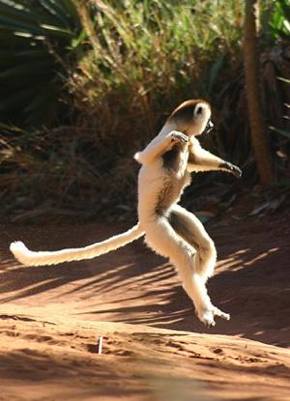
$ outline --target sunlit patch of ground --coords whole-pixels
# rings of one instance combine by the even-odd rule
[[[105,230],[102,225],[68,226],[2,226],[0,248],[1,254],[0,289],[0,401],[29,400],[113,400],[117,399],[154,401],[231,400],[288,400],[290,391],[290,353],[288,349],[290,334],[290,307],[289,303],[290,283],[289,259],[290,251],[288,244],[289,232],[287,221],[271,219],[216,226],[210,226],[209,231],[216,241],[219,254],[219,261],[215,277],[209,281],[209,292],[217,305],[232,315],[231,321],[218,321],[214,329],[206,329],[195,318],[192,305],[179,285],[174,269],[164,260],[151,253],[140,241],[118,251],[93,260],[50,267],[22,267],[12,260],[7,250],[10,240],[21,239],[34,249],[54,249],[64,246],[77,246],[105,238],[121,229],[113,226]],[[103,352],[99,354],[98,341],[103,337]]]

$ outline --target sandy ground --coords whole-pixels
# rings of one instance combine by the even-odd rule
[[[10,240],[21,239],[35,249],[51,249],[90,243],[120,231],[120,227],[105,227],[101,224],[38,226],[1,226],[0,243],[1,260],[0,283],[0,401],[116,400],[141,401],[263,400],[290,401],[290,326],[289,215],[284,214],[266,219],[239,221],[232,220],[209,227],[219,252],[219,261],[216,274],[209,282],[209,291],[215,303],[233,316],[230,322],[218,321],[216,328],[206,329],[195,318],[192,305],[180,287],[175,272],[165,260],[153,254],[139,241],[118,251],[93,260],[50,267],[23,267],[11,259],[7,249]],[[101,336],[103,340],[102,354],[98,354],[98,341]]]

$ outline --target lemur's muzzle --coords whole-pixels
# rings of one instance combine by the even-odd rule
[[[214,126],[214,125],[210,119],[208,121],[204,132],[207,134],[211,132],[213,130]]]

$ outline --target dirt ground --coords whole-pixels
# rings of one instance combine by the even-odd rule
[[[13,260],[7,249],[12,240],[23,240],[33,249],[52,249],[82,245],[103,239],[128,227],[113,226],[107,227],[102,224],[37,226],[18,226],[2,225],[0,237],[1,267],[0,276],[0,401],[66,401],[71,400],[186,401],[219,400],[285,401],[290,399],[290,301],[290,249],[289,245],[290,215],[284,212],[267,218],[229,219],[209,225],[208,230],[216,242],[219,258],[216,274],[209,282],[209,291],[215,304],[231,314],[231,321],[217,321],[216,328],[206,329],[196,319],[191,303],[179,285],[175,272],[167,261],[153,254],[139,241],[118,251],[93,260],[50,267],[23,267]],[[97,353],[100,336],[103,340],[102,354]]]

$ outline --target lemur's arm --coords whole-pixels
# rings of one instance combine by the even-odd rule
[[[186,144],[189,140],[188,136],[178,131],[174,130],[170,132],[165,136],[159,137],[158,136],[153,139],[143,151],[136,153],[134,157],[139,163],[144,164],[149,164],[153,162],[161,156],[167,151],[171,149],[176,143]]]
[[[196,138],[191,138],[191,142],[189,146],[189,150],[188,169],[189,172],[208,171],[224,171],[232,174],[239,178],[243,174],[239,167],[236,166],[231,163],[224,160],[214,155],[208,151],[202,148],[199,142]]]

